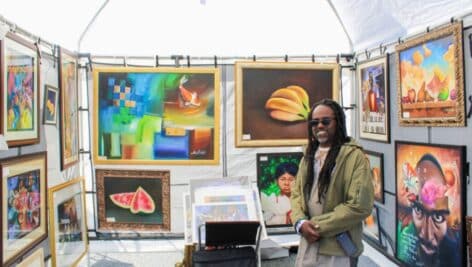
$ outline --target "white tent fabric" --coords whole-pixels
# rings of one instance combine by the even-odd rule
[[[78,43],[80,36],[95,13],[103,3],[107,3],[86,34],[80,46],[80,52],[89,52],[96,55],[171,55],[175,54],[197,56],[239,56],[335,54],[349,52],[350,48],[348,40],[339,22],[327,1],[294,0],[289,3],[284,1],[261,0],[257,1],[247,0],[230,1],[204,0],[138,1],[132,2],[119,0],[106,2],[89,0],[77,1],[44,0],[40,1],[16,1],[2,0],[0,14],[24,29],[74,51],[78,51]]]
[[[457,17],[472,12],[472,0],[315,0],[294,0],[289,2],[277,0],[208,0],[136,1],[131,3],[123,0],[107,1],[84,0],[78,1],[45,0],[39,1],[14,0],[0,0],[0,15],[24,29],[44,39],[74,51],[89,52],[96,55],[168,55],[177,54],[197,56],[306,55],[315,54],[319,55],[345,53],[372,48],[421,31],[449,21],[451,17]],[[87,26],[101,6],[105,6],[87,32],[79,46],[79,40]]]
[[[352,41],[354,51],[358,51],[378,46],[383,43],[384,44],[422,31],[424,32],[428,26],[431,27],[446,23],[453,17],[456,18],[472,12],[472,0],[466,0],[374,0],[331,0]]]

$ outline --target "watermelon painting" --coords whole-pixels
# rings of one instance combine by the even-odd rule
[[[130,207],[131,202],[135,194],[135,192],[126,192],[124,193],[119,193],[113,194],[109,196],[112,202],[116,205],[120,207],[125,209],[129,209]]]
[[[141,213],[150,214],[155,211],[155,205],[154,201],[150,195],[149,195],[140,185],[135,192],[129,192],[119,193],[113,194],[109,196],[112,202],[116,205],[122,208],[126,209],[130,209],[131,213],[136,214]]]

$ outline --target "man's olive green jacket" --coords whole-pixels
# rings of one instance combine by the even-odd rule
[[[315,225],[319,225],[319,231],[321,238],[316,242],[320,242],[320,254],[329,255],[336,255],[340,256],[345,255],[343,251],[336,241],[335,236],[336,235],[347,230],[358,248],[357,256],[361,254],[363,250],[362,239],[362,220],[372,213],[374,197],[374,192],[371,172],[368,160],[361,147],[351,137],[351,141],[343,145],[337,157],[335,167],[331,174],[331,179],[323,204],[323,214],[313,217],[309,217],[305,199],[308,199],[303,189],[307,180],[307,163],[304,156],[301,160],[295,183],[292,189],[291,196],[291,218],[294,223],[302,219],[310,219]],[[305,192],[311,193],[311,188]]]

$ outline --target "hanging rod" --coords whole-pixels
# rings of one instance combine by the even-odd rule
[[[50,47],[50,48],[54,47],[54,44],[41,38],[40,37],[29,32],[18,26],[14,23],[10,21],[5,18],[0,14],[0,23],[4,23],[5,24],[9,27],[11,32],[19,34],[30,39],[34,42],[38,42],[36,41],[40,40],[41,45],[45,45]]]
[[[363,55],[365,55],[378,50],[380,51],[380,54],[383,54],[381,50],[387,48],[387,47],[395,45],[403,41],[409,40],[422,35],[424,34],[424,31],[420,31],[413,34],[411,34],[403,38],[399,37],[396,39],[389,42],[384,43],[380,43],[378,46],[365,49],[361,51],[355,51],[354,54],[356,58],[357,59],[359,55],[365,54]],[[442,22],[438,24],[431,26],[426,27],[426,31],[430,31],[441,28],[447,26],[460,19],[460,20],[464,19],[464,18],[472,15],[472,11],[469,11],[465,13],[454,17],[452,17],[446,22]]]

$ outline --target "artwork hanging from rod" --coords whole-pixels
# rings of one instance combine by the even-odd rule
[[[389,81],[388,54],[375,59],[370,60],[359,63],[357,70],[357,74],[359,102],[359,108],[360,138],[389,143],[390,141],[390,126]]]
[[[78,91],[77,56],[73,53],[62,48],[59,48],[59,80],[61,101],[60,102],[61,115],[60,120],[61,169],[64,170],[76,164],[79,160],[79,127],[78,108],[79,98]]]
[[[396,141],[395,145],[396,207],[396,258],[406,265],[411,266],[465,266],[465,236],[464,217],[466,209],[465,188],[466,174],[464,173],[466,161],[466,146],[458,146],[430,144]]]
[[[407,41],[396,46],[397,58],[398,114],[399,121],[401,126],[441,126],[456,127],[465,126],[465,111],[463,49],[462,23],[458,22],[446,27],[431,31],[419,37]]]
[[[1,117],[0,134],[3,134],[7,142],[8,146],[12,147],[39,143],[39,105],[40,65],[36,47],[32,44],[12,33],[8,32],[5,37],[0,42],[0,68],[2,71],[1,76],[0,97]]]
[[[324,98],[338,100],[340,71],[338,64],[279,62],[236,62],[235,66],[236,120],[236,127],[235,142],[237,147],[288,146],[295,146],[306,144],[307,138],[307,121],[311,106],[316,102]]]
[[[219,70],[215,68],[94,68],[94,125],[93,129],[94,143],[94,164],[205,164],[209,165],[218,164],[219,160],[219,115],[220,111],[219,90]]]

